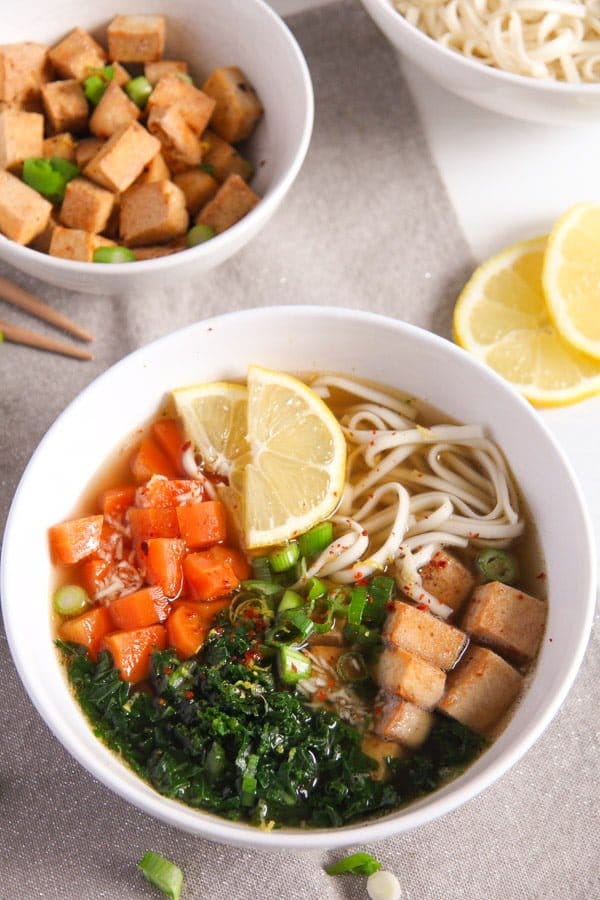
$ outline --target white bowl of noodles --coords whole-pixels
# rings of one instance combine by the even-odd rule
[[[501,0],[496,4],[479,3],[472,0],[437,0],[433,4],[420,0],[361,0],[366,10],[394,47],[435,81],[460,97],[492,111],[531,122],[560,125],[573,125],[597,122],[600,111],[600,19],[591,0]]]
[[[569,466],[535,411],[495,374],[451,343],[400,321],[360,311],[306,306],[251,309],[196,323],[134,352],[99,377],[66,409],[45,436],[31,460],[18,487],[8,519],[3,546],[1,580],[3,617],[12,654],[24,685],[43,719],[72,755],[102,783],[145,812],[171,825],[215,841],[256,848],[321,848],[353,845],[402,832],[432,821],[478,795],[518,761],[548,725],[568,693],[583,657],[591,626],[594,605],[595,573],[591,529],[579,488]],[[250,363],[303,375],[327,371],[387,387],[430,404],[451,421],[479,426],[503,453],[519,490],[504,507],[507,512],[515,502],[530,512],[545,561],[549,613],[546,630],[531,681],[510,720],[495,742],[458,778],[410,805],[366,822],[325,829],[282,828],[269,831],[214,816],[158,794],[97,739],[71,693],[53,644],[54,633],[49,611],[53,577],[47,537],[49,526],[70,516],[96,472],[139,426],[156,414],[168,392],[178,386],[216,380],[243,380]]]

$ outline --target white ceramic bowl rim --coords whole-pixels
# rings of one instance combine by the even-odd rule
[[[372,313],[333,307],[288,306],[259,308],[231,313],[193,324],[137,350],[110,368],[89,385],[60,415],[40,443],[28,464],[16,492],[6,524],[0,572],[3,616],[8,640],[16,667],[34,705],[55,735],[78,761],[105,785],[139,808],[169,824],[216,841],[244,847],[302,849],[340,847],[383,838],[425,824],[457,808],[492,784],[523,756],[548,725],[563,701],[579,669],[590,633],[595,603],[596,572],[591,525],[579,486],[563,453],[530,406],[492,371],[448,341],[407,323]],[[498,394],[510,395],[513,410],[520,407],[538,433],[549,444],[571,490],[578,528],[578,543],[584,563],[581,581],[586,593],[581,598],[580,627],[570,660],[556,693],[547,696],[504,752],[464,783],[451,782],[451,792],[437,792],[425,798],[423,805],[410,806],[396,819],[388,817],[334,829],[261,831],[245,824],[230,822],[163,798],[136,779],[135,785],[118,777],[107,763],[80,746],[68,723],[52,709],[50,713],[38,699],[36,682],[27,666],[28,655],[17,628],[17,605],[21,599],[19,590],[10,590],[19,582],[11,567],[11,544],[17,540],[13,527],[21,496],[25,492],[29,473],[43,459],[46,445],[64,422],[79,414],[120,371],[152,354],[186,336],[213,331],[221,325],[234,324],[244,333],[249,325],[268,321],[270,317],[288,318],[293,313],[295,323],[307,317],[326,317],[331,328],[345,320],[387,331],[420,344],[424,350],[439,352],[458,363],[481,384],[485,382]]]
[[[392,0],[362,0],[368,6],[378,6],[381,10],[383,15],[387,17],[392,28],[396,27],[405,28],[410,31],[413,37],[421,46],[424,53],[432,52],[444,58],[452,65],[464,66],[478,73],[487,73],[489,78],[517,86],[524,87],[530,87],[542,93],[550,94],[555,92],[576,96],[582,92],[591,94],[600,93],[600,83],[574,83],[548,79],[539,79],[490,66],[466,56],[459,52],[448,48],[439,43],[425,32],[408,21],[392,4]]]

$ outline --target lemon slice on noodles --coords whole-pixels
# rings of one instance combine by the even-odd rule
[[[186,436],[200,453],[208,470],[229,478],[236,460],[248,451],[248,445],[246,440],[247,422],[247,389],[243,385],[225,382],[216,382],[175,389],[172,394],[177,412],[182,420]]]
[[[462,291],[455,307],[453,320],[454,336],[457,343],[482,360],[506,379],[536,406],[566,405],[600,392],[600,363],[583,354],[562,339],[550,320],[542,287],[542,275],[547,239],[541,238],[508,247],[478,268]]]
[[[573,207],[557,220],[549,236],[543,270],[543,284],[550,315],[558,332],[572,346],[600,361],[600,204],[582,203]]]
[[[317,394],[301,381],[287,374],[251,365],[248,374],[248,433],[249,453],[236,462],[235,470],[243,470],[244,527],[246,544],[251,549],[284,542],[305,531],[331,514],[339,503],[344,486],[346,465],[346,443],[341,427],[333,414]],[[234,470],[233,483],[237,480]]]

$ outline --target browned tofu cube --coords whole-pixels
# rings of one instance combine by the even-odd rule
[[[161,146],[159,141],[147,132],[145,128],[135,121],[117,130],[85,167],[84,174],[103,187],[116,192],[121,192],[130,187],[146,166],[160,150]]]
[[[246,139],[250,136],[263,112],[263,107],[254,89],[242,71],[235,65],[214,70],[204,84],[202,90],[215,100],[216,104],[211,120],[211,126],[214,131],[227,141],[234,144]]]
[[[26,245],[43,232],[47,225],[53,206],[37,192],[24,183],[17,177],[5,171],[0,171],[0,232],[10,239],[20,244]]]
[[[248,182],[255,172],[252,164],[241,156],[236,148],[208,129],[202,136],[202,162],[213,177],[222,184],[231,174],[237,174]]]
[[[180,60],[161,60],[159,61],[146,63],[144,67],[144,75],[153,87],[164,75],[169,74],[178,74],[188,75],[188,66],[187,62]]]
[[[89,111],[88,104],[81,86],[77,80],[67,80],[50,82],[42,86],[41,91],[44,108],[54,133],[69,132],[78,133],[86,131]]]
[[[458,559],[442,550],[436,553],[430,562],[421,568],[420,572],[423,588],[443,603],[453,609],[455,613],[459,611],[475,585],[475,579],[472,573]]]
[[[83,169],[88,163],[100,150],[105,144],[104,140],[97,138],[85,138],[77,143],[75,150],[75,161],[79,168]]]
[[[215,196],[219,186],[218,182],[210,175],[197,167],[175,175],[173,180],[183,192],[186,198],[186,206],[191,216],[195,216],[202,207],[211,199]]]
[[[163,154],[159,152],[144,169],[136,181],[136,183],[145,183],[155,181],[160,181],[168,179],[171,177],[170,171],[165,161]]]
[[[167,256],[180,251],[186,248],[184,243],[170,243],[163,245],[154,245],[142,247],[137,247],[131,248],[137,261],[142,261]]]
[[[211,227],[216,234],[221,233],[230,227],[242,218],[256,206],[260,199],[258,195],[252,190],[239,175],[231,175],[221,186],[213,199],[203,207],[197,217],[196,222]]]
[[[477,641],[490,646],[498,652],[519,664],[528,663],[536,657],[544,631],[547,613],[547,603],[501,582],[492,582],[481,586],[474,591],[464,614],[462,625],[466,632]]]
[[[120,128],[140,118],[141,112],[138,106],[131,100],[120,86],[112,80],[108,85],[103,95],[89,120],[89,130],[99,138],[109,138]]]
[[[485,734],[498,722],[514,701],[521,690],[523,678],[514,668],[491,650],[472,644],[466,652],[456,669],[449,673],[446,694],[438,705],[438,709],[480,734]]]
[[[84,80],[90,73],[90,69],[102,67],[106,61],[106,54],[103,48],[90,34],[80,27],[76,27],[61,41],[49,51],[49,58],[57,73],[66,79]]]
[[[202,155],[201,142],[199,138],[191,129],[182,114],[178,105],[167,108],[155,108],[150,111],[147,122],[149,131],[160,140],[164,157],[170,169],[175,172],[182,171],[199,164]]]
[[[52,212],[45,227],[42,232],[33,239],[30,246],[39,252],[48,253],[54,229],[59,226]]]
[[[39,99],[41,85],[51,78],[51,70],[48,61],[48,47],[32,42],[21,42],[12,44],[0,46],[0,101],[17,103],[26,107]]]
[[[110,65],[112,66],[114,72],[112,80],[112,83],[122,87],[132,79],[132,75],[128,71],[128,70],[117,61],[113,61]]]
[[[60,212],[60,222],[69,228],[95,233],[103,232],[107,225],[114,205],[114,194],[107,190],[102,188],[85,178],[74,178],[67,184],[63,201]]]
[[[377,762],[377,768],[373,773],[371,777],[378,780],[386,780],[390,774],[389,760],[400,758],[405,754],[399,743],[383,739],[379,736],[368,732],[363,735],[361,743],[361,748],[363,752]]]
[[[401,697],[426,710],[431,710],[437,705],[444,692],[446,676],[443,671],[417,656],[406,651],[393,647],[386,647],[381,654],[377,666],[377,681],[382,688],[389,693]]]
[[[161,58],[164,50],[166,23],[165,17],[160,15],[120,15],[115,17],[109,25],[107,31],[109,56],[111,60],[117,60],[121,62],[138,62],[142,63],[155,61]]]
[[[150,112],[159,109],[167,110],[176,105],[188,125],[197,136],[201,135],[207,127],[215,106],[215,101],[198,88],[173,74],[166,74],[160,78],[149,97],[147,106]]]
[[[387,617],[383,632],[384,638],[393,645],[417,654],[439,668],[447,670],[454,666],[463,650],[468,639],[463,632],[425,610],[397,601]]]
[[[182,235],[187,231],[189,219],[185,204],[185,195],[172,181],[165,180],[158,182],[151,182],[134,186],[121,197],[120,222],[120,233],[124,241],[132,246],[141,246],[156,243],[163,243]]]
[[[411,749],[421,746],[428,737],[434,721],[433,714],[408,701],[384,695],[378,698],[375,707],[374,725],[376,733],[381,737],[390,741],[397,741]]]
[[[44,120],[42,115],[23,111],[16,108],[7,107],[0,112],[0,169],[8,169],[19,168],[27,157],[41,157],[43,150],[43,138]]]
[[[96,234],[77,229],[73,229],[57,226],[53,231],[48,254],[61,258],[84,262],[93,262],[93,252],[98,248],[105,246],[115,246],[115,242]]]
[[[48,138],[43,141],[42,157],[47,158],[57,157],[67,160],[71,162],[75,162],[75,155],[76,143],[73,137],[70,133],[66,132]]]

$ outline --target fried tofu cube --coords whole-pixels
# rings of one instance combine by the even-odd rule
[[[194,168],[175,175],[173,180],[183,192],[186,198],[186,206],[191,216],[195,216],[204,205],[214,197],[219,187],[218,183],[212,176],[198,168]]]
[[[44,108],[54,133],[69,132],[78,133],[86,131],[89,111],[88,104],[81,86],[76,79],[50,82],[42,86],[41,91]]]
[[[390,774],[390,770],[389,761],[395,759],[404,757],[404,752],[399,743],[383,739],[378,735],[366,732],[363,736],[361,743],[361,748],[363,752],[377,762],[377,768],[373,773],[371,778],[386,781]]]
[[[526,664],[535,658],[544,632],[547,614],[547,606],[546,602],[500,582],[493,582],[480,586],[474,591],[464,614],[461,626],[477,641],[490,646],[499,653],[508,657],[518,664]]]
[[[141,246],[149,244],[166,242],[184,234],[188,229],[189,219],[185,204],[185,197],[182,191],[170,180],[135,185],[121,197],[120,222],[120,233],[124,241],[131,246]]]
[[[0,101],[19,104],[26,107],[39,99],[41,85],[50,79],[51,71],[48,59],[48,47],[34,42],[20,42],[12,44],[0,46]]]
[[[211,127],[217,134],[230,143],[234,144],[244,140],[250,136],[263,113],[263,107],[254,89],[240,68],[232,66],[215,69],[203,85],[202,90],[215,100],[216,105],[211,120]]]
[[[443,603],[453,609],[455,613],[459,612],[475,585],[475,578],[468,568],[453,556],[441,550],[434,555],[430,562],[421,568],[420,572],[423,588]]]
[[[114,205],[114,194],[107,190],[102,188],[85,178],[79,177],[68,182],[60,212],[60,222],[69,228],[95,233],[100,233],[106,228]]]
[[[103,67],[106,61],[106,54],[102,46],[86,31],[80,27],[76,27],[61,41],[49,51],[49,58],[57,73],[65,79],[74,79],[82,82],[90,73],[90,69]]]
[[[117,61],[114,61],[110,64],[113,69],[114,74],[111,82],[121,87],[128,83],[132,79],[132,75],[128,71],[128,70]]]
[[[85,138],[76,144],[75,151],[75,161],[79,168],[83,169],[94,156],[98,153],[105,143],[104,140],[97,138]]]
[[[42,156],[45,158],[57,157],[75,163],[75,157],[76,143],[73,137],[69,132],[65,132],[46,139],[43,142]]]
[[[97,248],[107,246],[115,246],[115,242],[91,232],[57,226],[53,232],[49,248],[49,255],[81,262],[92,262],[94,252]]]
[[[188,63],[182,60],[161,60],[159,61],[146,63],[144,67],[144,75],[153,87],[165,74],[179,74],[188,75]]]
[[[199,164],[202,156],[201,141],[187,123],[179,107],[175,105],[169,108],[155,108],[151,110],[147,122],[149,131],[160,140],[165,159],[171,170],[175,172],[182,171]]]
[[[247,182],[254,175],[254,168],[252,164],[241,156],[237,149],[209,129],[202,136],[202,163],[218,182],[223,183],[231,174],[237,174]]]
[[[252,190],[239,175],[231,175],[221,186],[215,196],[201,210],[196,219],[196,224],[204,224],[212,228],[215,233],[221,233],[240,220],[256,206],[260,199],[258,195]]]
[[[431,730],[434,720],[433,714],[408,701],[385,695],[378,699],[375,708],[375,732],[381,737],[389,741],[396,741],[411,749],[417,748],[425,742]]]
[[[148,108],[150,112],[160,109],[166,110],[176,105],[188,125],[197,136],[201,135],[207,127],[215,107],[215,101],[198,88],[173,74],[168,73],[160,78],[148,99]]]
[[[449,675],[446,694],[437,706],[439,710],[480,734],[486,734],[500,719],[513,703],[521,690],[524,679],[512,666],[491,650],[472,644],[458,665]]]
[[[42,115],[23,111],[19,109],[7,107],[0,111],[0,169],[10,169],[19,168],[27,157],[41,157],[43,150],[43,138],[44,120]]]
[[[15,176],[5,171],[0,171],[0,232],[10,239],[22,245],[26,245],[43,232],[47,225],[53,206],[38,193]]]
[[[166,18],[161,15],[119,15],[112,20],[107,29],[109,59],[124,62],[135,62],[144,63],[160,60],[164,51],[166,24]]]
[[[39,252],[48,253],[53,233],[58,224],[53,213],[51,213],[45,228],[42,232],[33,239],[30,246]]]
[[[171,176],[170,171],[165,161],[163,154],[159,152],[144,169],[136,181],[137,184],[170,179]]]
[[[137,247],[131,248],[137,261],[142,261],[167,256],[180,251],[186,249],[185,244],[179,243],[172,243],[174,244],[154,245],[142,247]]]
[[[121,192],[129,188],[161,148],[160,142],[147,132],[145,128],[135,121],[119,128],[88,163],[83,174],[102,186],[115,192]]]
[[[389,693],[409,701],[425,710],[432,710],[443,696],[446,678],[443,671],[417,656],[404,650],[393,647],[386,647],[381,654],[377,666],[377,681],[382,688]]]
[[[89,130],[99,138],[109,138],[118,129],[140,118],[141,112],[138,106],[130,99],[122,88],[112,80],[108,85],[89,120]]]
[[[447,670],[453,667],[464,649],[468,639],[462,631],[437,617],[427,610],[420,609],[403,602],[396,601],[392,612],[387,616],[383,632],[384,639],[395,646],[416,654],[441,669]]]

